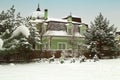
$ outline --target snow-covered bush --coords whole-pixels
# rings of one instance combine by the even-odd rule
[[[19,36],[21,33],[24,37],[28,38],[30,36],[30,32],[28,28],[24,25],[22,25],[18,27],[13,31],[12,36],[13,37]]]

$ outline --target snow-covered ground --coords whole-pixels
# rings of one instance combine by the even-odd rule
[[[0,80],[120,80],[120,59],[115,59],[111,60],[101,60],[97,62],[92,62],[94,61],[89,62],[89,61],[81,63],[78,62],[74,63],[70,63],[70,61],[66,61],[64,64],[60,64],[60,63],[56,61],[57,62],[49,63],[48,62],[42,63],[44,62],[38,63],[39,62],[24,64],[15,64],[15,65],[11,63],[11,64],[4,65],[0,65]]]

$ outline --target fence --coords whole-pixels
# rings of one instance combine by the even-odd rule
[[[34,59],[48,58],[52,57],[52,55],[56,56],[54,57],[57,58],[61,57],[61,51],[59,50],[55,51],[49,50],[45,50],[42,52],[39,50],[35,50],[29,53],[20,53],[6,54],[0,54],[0,63],[5,62],[9,63],[10,62],[23,62],[28,61],[28,62]]]
[[[12,62],[23,62],[28,61],[28,62],[34,59],[49,58],[53,56],[54,54],[55,58],[60,58],[63,53],[63,51],[59,50],[54,51],[52,50],[43,50],[42,52],[39,50],[35,50],[27,54],[25,52],[24,54],[22,53],[8,54],[0,54],[0,60],[1,64],[3,62],[9,62],[7,63]],[[103,58],[115,58],[119,56],[120,56],[120,52],[113,52],[107,51],[103,51],[101,55],[100,53],[100,57]],[[91,58],[95,55],[94,54],[87,51],[81,51],[85,53],[83,53],[87,58]],[[72,57],[74,56],[70,53],[73,52],[71,50],[67,50],[64,55],[66,57]],[[78,58],[80,55],[78,51],[77,56]]]

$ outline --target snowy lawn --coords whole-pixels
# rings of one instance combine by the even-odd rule
[[[63,64],[58,63],[57,61],[53,63],[47,63],[49,62],[42,63],[44,62],[38,63],[39,62],[34,63],[24,64],[16,64],[0,65],[0,80],[120,80],[120,59],[115,59],[111,60],[101,60],[97,62],[89,62],[89,61],[81,63],[75,62],[77,63],[70,63],[70,61],[67,61]]]

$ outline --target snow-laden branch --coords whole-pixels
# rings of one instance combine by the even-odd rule
[[[21,34],[27,38],[29,37],[30,33],[29,29],[27,27],[23,25],[22,25],[18,27],[17,27],[15,31],[13,31],[12,36],[13,37],[15,37],[19,35],[20,34]]]

